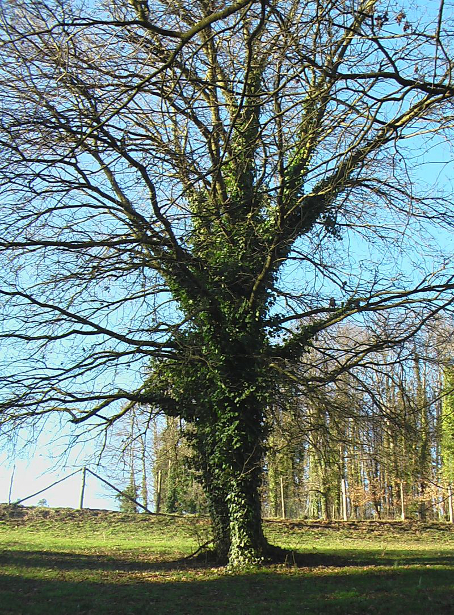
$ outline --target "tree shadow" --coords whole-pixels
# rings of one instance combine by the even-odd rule
[[[201,552],[195,557],[182,556],[178,558],[146,553],[142,555],[137,552],[114,556],[99,554],[80,554],[67,552],[34,550],[36,551],[14,550],[12,551],[0,551],[0,566],[14,566],[22,568],[30,568],[57,569],[66,571],[77,570],[120,571],[125,572],[194,571],[206,569],[223,569],[226,562],[220,562],[212,551],[206,550]],[[337,568],[391,566],[454,566],[454,553],[436,555],[422,551],[416,551],[410,554],[396,550],[391,550],[377,557],[377,552],[352,551],[338,554],[319,552],[301,552],[272,547],[265,566],[278,566],[290,569]]]
[[[122,559],[95,555],[76,555],[64,553],[36,551],[3,555],[2,560],[11,567],[0,573],[0,614],[5,615],[148,615],[217,615],[275,615],[322,614],[391,613],[395,614],[450,613],[454,611],[453,567],[434,569],[421,567],[342,569],[328,566],[311,568],[276,566],[234,574],[204,566],[199,561],[177,560],[162,562],[126,562]]]

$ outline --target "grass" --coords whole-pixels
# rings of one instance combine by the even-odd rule
[[[193,615],[208,614],[241,615],[354,614],[358,613],[421,614],[454,613],[454,528],[447,524],[397,523],[332,523],[266,522],[266,533],[272,543],[295,551],[285,564],[260,567],[234,574],[203,559],[184,559],[208,539],[209,527],[205,520],[82,511],[39,509],[13,509],[0,506],[0,615],[111,615]]]

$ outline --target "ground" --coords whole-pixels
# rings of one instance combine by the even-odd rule
[[[209,520],[192,517],[133,515],[105,511],[14,507],[2,505],[0,511],[0,615],[112,615],[193,615],[203,613],[219,615],[270,615],[384,613],[434,614],[454,612],[454,527],[446,523],[390,522],[312,522],[267,520],[264,531],[271,542],[287,550],[282,562],[234,573],[202,556],[191,557],[209,538]]]

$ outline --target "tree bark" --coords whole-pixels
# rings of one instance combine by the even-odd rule
[[[197,465],[201,471],[202,481],[209,505],[215,550],[218,558],[233,567],[245,566],[262,562],[266,554],[267,544],[262,528],[260,491],[263,469],[263,419],[261,411],[257,412],[248,404],[241,408],[231,408],[211,422],[207,422],[194,433],[193,443],[197,456]]]

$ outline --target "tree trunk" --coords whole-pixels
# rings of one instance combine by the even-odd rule
[[[214,546],[217,558],[221,561],[228,561],[231,540],[230,535],[229,512],[227,504],[227,493],[224,491],[211,479],[207,482],[205,477],[204,484],[204,488],[208,501],[208,508],[211,520]]]
[[[224,489],[220,489],[218,481],[212,479],[217,472],[206,474],[204,481],[205,492],[208,498],[214,545],[217,557],[222,561],[227,560],[230,566],[236,567],[258,563],[263,560],[266,553],[267,543],[263,534],[261,515],[261,504],[258,486],[258,472],[246,472],[230,473],[230,481],[223,479]]]
[[[209,504],[215,550],[219,560],[228,560],[229,565],[233,567],[245,566],[263,561],[267,547],[262,528],[260,490],[263,468],[263,418],[261,413],[249,406],[241,409],[234,408],[221,414],[212,422],[206,421],[203,428],[199,425],[194,433],[193,444],[197,453],[197,463],[202,475],[202,481]]]
[[[250,479],[244,480],[240,479],[234,487],[228,498],[229,519],[230,527],[230,545],[228,557],[230,566],[242,566],[259,563],[263,560],[266,553],[267,545],[263,532],[261,518],[261,506],[258,489],[251,488]]]

